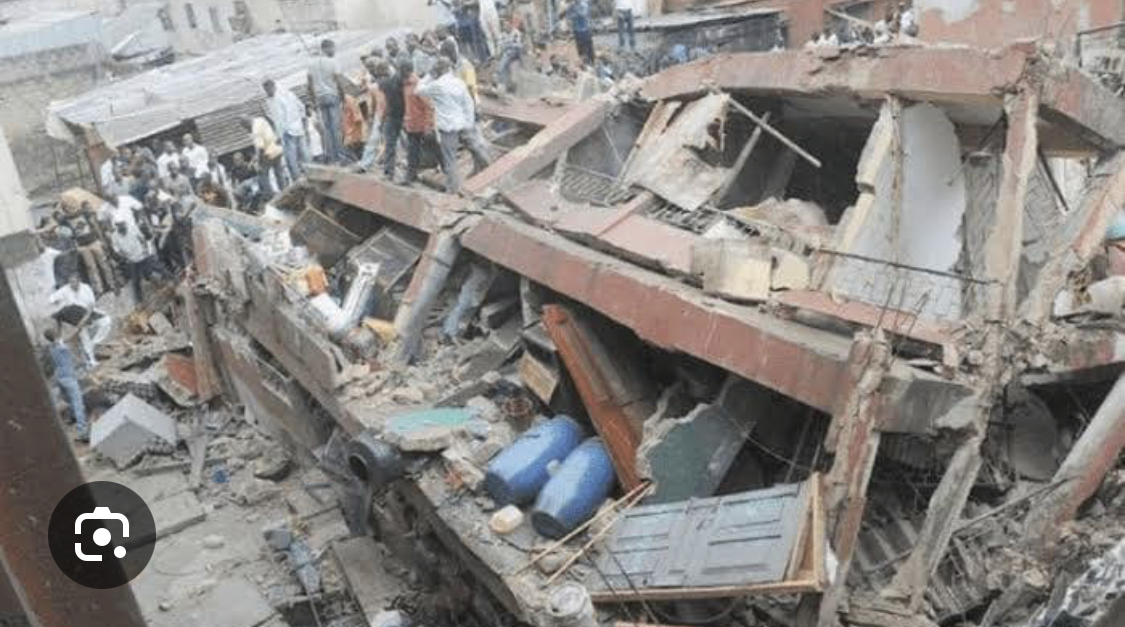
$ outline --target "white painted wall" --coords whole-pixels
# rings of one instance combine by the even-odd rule
[[[18,173],[5,133],[0,127],[0,237],[29,230],[34,226],[30,210],[30,205]]]

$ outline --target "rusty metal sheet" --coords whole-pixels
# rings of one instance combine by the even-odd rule
[[[636,464],[636,454],[640,441],[643,421],[655,410],[655,394],[636,361],[622,345],[611,346],[605,339],[599,336],[588,322],[574,315],[568,308],[558,305],[544,306],[542,319],[545,327],[553,340],[598,433],[605,443],[620,482],[627,491],[641,484]]]
[[[587,580],[592,592],[613,589],[742,586],[784,581],[795,545],[803,530],[801,523],[809,508],[808,483],[784,485],[732,495],[637,507],[624,513],[597,564],[608,585],[598,576]]]

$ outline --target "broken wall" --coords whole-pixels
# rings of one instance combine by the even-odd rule
[[[962,316],[961,288],[958,279],[950,277],[962,253],[960,230],[968,202],[964,179],[957,175],[961,166],[961,147],[953,124],[941,109],[927,103],[903,107],[897,116],[893,104],[885,105],[864,149],[856,179],[862,193],[854,206],[846,212],[837,231],[835,250],[842,255],[835,260],[825,288],[872,305],[885,305],[916,312],[930,319],[955,320]]]

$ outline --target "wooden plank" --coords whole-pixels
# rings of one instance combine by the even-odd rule
[[[774,136],[777,140],[781,142],[818,169],[822,167],[820,160],[813,156],[772,126],[762,117],[755,114],[747,108],[738,102],[734,98],[730,98],[729,102],[732,107],[756,123],[767,132]]]
[[[519,363],[518,372],[524,384],[528,388],[545,403],[549,404],[559,383],[559,377],[557,372],[529,353],[525,352]]]

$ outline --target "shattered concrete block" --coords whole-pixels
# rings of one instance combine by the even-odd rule
[[[702,276],[704,292],[737,301],[766,301],[769,296],[773,260],[768,246],[757,242],[730,240],[707,241],[702,240],[692,247],[692,273]]]
[[[810,276],[809,260],[805,257],[786,250],[778,249],[773,249],[772,253],[773,259],[773,266],[771,278],[771,289],[776,290],[803,290],[808,288],[810,281]]]
[[[177,430],[175,421],[159,410],[131,394],[115,405],[105,414],[93,424],[91,435],[91,446],[99,453],[109,458],[120,468],[127,465],[153,444],[160,444],[174,446],[177,441]]]
[[[155,382],[158,388],[174,401],[178,406],[187,408],[198,404],[198,381],[194,359],[175,353],[168,353],[159,360],[146,372],[146,376]]]
[[[742,446],[745,438],[737,423],[718,405],[700,405],[685,417],[646,423],[644,435],[637,455],[639,472],[655,481],[656,489],[646,502],[663,503],[684,500],[694,497],[711,496],[719,485]]]
[[[523,513],[516,505],[508,505],[503,508],[495,512],[490,519],[489,524],[490,529],[498,535],[506,535],[515,531],[522,523],[524,519]]]

